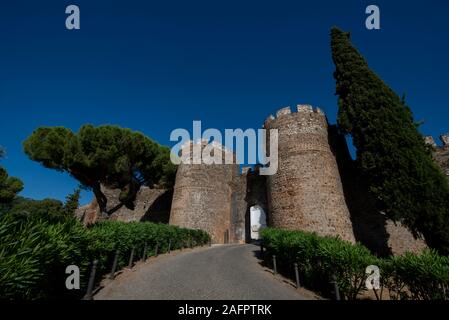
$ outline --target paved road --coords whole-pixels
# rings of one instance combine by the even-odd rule
[[[255,255],[258,251],[258,247],[251,245],[227,245],[199,249],[189,252],[183,252],[151,259],[145,263],[138,265],[133,271],[129,270],[118,276],[115,281],[110,282],[95,296],[95,300],[233,300],[298,300],[307,299],[291,286],[275,278],[261,266]]]

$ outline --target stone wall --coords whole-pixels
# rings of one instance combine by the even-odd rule
[[[78,209],[76,213],[77,217],[82,220],[85,225],[89,225],[102,220],[108,219],[126,222],[137,221],[148,221],[158,223],[168,223],[171,206],[173,192],[169,190],[157,188],[151,188],[143,186],[139,191],[136,197],[134,210],[130,210],[124,206],[109,216],[101,214],[100,209],[95,198],[90,204],[89,204]],[[119,200],[120,190],[102,187],[102,190],[108,200],[107,207],[112,208],[116,206],[120,203]]]
[[[432,136],[425,137],[425,142],[430,145],[435,148],[434,149],[433,155],[435,160],[444,172],[448,178],[449,180],[449,134],[445,134],[440,136],[440,139],[442,143],[442,146],[437,146]]]
[[[170,219],[170,224],[182,227],[194,229],[201,229],[208,232],[211,235],[213,243],[227,243],[232,242],[231,235],[231,214],[235,180],[240,168],[236,165],[214,164],[194,164],[193,156],[190,157],[191,165],[184,162],[180,164],[177,173]],[[226,152],[216,145],[212,150],[213,154],[217,153],[222,155],[222,161],[224,162]],[[186,154],[188,148],[192,151],[192,146],[195,145],[191,142],[181,149],[182,154]],[[205,146],[205,142],[199,142],[203,151]],[[185,159],[184,155],[180,156]]]
[[[337,161],[340,171],[342,179],[346,201],[350,211],[354,234],[356,241],[361,243],[379,256],[399,255],[407,251],[418,253],[427,247],[425,243],[422,239],[415,239],[410,231],[399,223],[395,223],[387,218],[387,217],[376,209],[375,201],[369,195],[368,188],[363,179],[356,170],[355,163],[352,159],[344,136],[340,134],[335,126],[330,126],[329,131],[329,135],[331,138],[331,145],[337,157]]]
[[[291,112],[290,108],[285,108],[278,111],[276,117],[271,116],[265,123],[265,129],[278,129],[279,135],[279,168],[277,174],[268,177],[269,224],[274,227],[293,230],[302,230],[323,235],[339,236],[344,239],[355,243],[350,217],[344,195],[337,162],[329,144],[328,133],[328,125],[326,117],[320,109],[314,109],[310,106],[299,105],[295,113]]]
[[[122,221],[148,221],[166,223],[188,228],[205,230],[211,235],[214,243],[243,243],[250,240],[250,207],[258,205],[267,213],[269,226],[293,230],[302,230],[324,235],[338,236],[351,242],[360,242],[379,255],[401,254],[407,251],[419,252],[427,247],[423,239],[415,239],[409,230],[400,224],[392,221],[376,209],[375,201],[369,197],[368,187],[357,172],[344,136],[338,133],[336,126],[329,126],[323,111],[301,104],[293,114],[290,108],[282,109],[266,120],[264,127],[268,129],[279,129],[279,172],[272,176],[259,176],[259,167],[242,169],[242,174],[238,165],[202,164],[181,164],[178,169],[174,191],[142,187],[136,197],[134,211],[123,207],[109,217],[101,215],[96,201],[77,210],[77,215],[87,225],[103,219],[112,219]],[[449,178],[449,135],[441,135],[442,146],[438,148],[432,137],[426,137],[426,142],[434,147],[434,158]],[[103,188],[110,209],[117,205],[120,191]],[[220,155],[222,160],[231,153],[215,143],[212,149],[212,155]],[[203,150],[207,143],[203,141],[196,144]],[[184,148],[188,147],[192,151],[193,143],[189,142]]]
[[[396,255],[401,255],[407,252],[419,253],[428,247],[424,240],[421,238],[416,239],[408,229],[400,223],[396,223],[390,220],[386,220],[386,231],[389,236],[388,240],[388,244],[391,250],[391,254]]]
[[[247,242],[247,219],[246,215],[248,206],[247,201],[247,188],[246,175],[241,175],[239,170],[234,171],[232,190],[231,203],[230,238],[230,242],[235,243],[240,243],[242,244]]]

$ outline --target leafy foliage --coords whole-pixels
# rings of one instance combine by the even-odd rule
[[[52,223],[57,222],[65,221],[67,217],[71,217],[64,212],[64,206],[62,202],[54,199],[34,200],[21,197],[16,197],[13,201],[8,204],[1,207],[0,209],[0,213],[8,214],[15,217],[28,216],[34,219],[41,219]]]
[[[100,222],[93,226],[89,231],[90,243],[89,250],[99,261],[99,269],[108,272],[117,249],[120,253],[119,266],[123,267],[127,265],[130,254],[134,247],[135,252],[143,252],[146,246],[149,254],[154,255],[157,246],[159,253],[168,251],[170,244],[170,249],[173,250],[207,244],[210,239],[209,235],[203,231],[199,230],[190,230],[162,224],[156,224],[148,222],[138,222],[124,223],[110,220]]]
[[[77,188],[74,192],[66,197],[66,201],[64,205],[64,210],[68,216],[73,216],[78,208],[79,207],[79,203],[81,190],[80,188]]]
[[[324,294],[329,294],[331,289],[330,283],[335,275],[342,295],[349,299],[355,299],[365,288],[366,275],[365,272],[367,266],[372,265],[375,259],[366,248],[360,245],[353,245],[348,242],[336,238],[326,237],[320,237],[314,234],[297,231],[288,231],[268,228],[264,230],[262,234],[264,246],[266,248],[269,255],[276,255],[279,265],[289,266],[291,270],[294,263],[298,263],[303,284]]]
[[[379,210],[384,212],[393,220],[403,222],[416,236],[423,235],[428,245],[444,253],[449,253],[449,183],[439,167],[434,162],[421,134],[418,130],[418,125],[414,123],[412,112],[402,99],[391,90],[368,66],[367,62],[350,42],[349,34],[336,28],[332,30],[332,52],[335,65],[336,92],[339,97],[339,108],[338,121],[339,127],[343,132],[352,136],[357,152],[357,166],[363,178],[368,184],[377,204]]]
[[[10,299],[38,299],[51,296],[55,297],[59,293],[64,292],[65,278],[65,269],[68,265],[75,264],[85,271],[87,266],[83,255],[86,247],[87,235],[80,224],[74,220],[70,220],[53,224],[33,216],[20,216],[6,215],[0,218],[0,297]]]
[[[353,245],[338,238],[326,237],[320,237],[314,234],[297,231],[289,231],[269,228],[262,231],[263,244],[266,249],[268,258],[275,254],[280,269],[285,271],[286,275],[292,276],[293,264],[298,263],[302,284],[329,296],[332,289],[330,283],[335,277],[341,293],[343,297],[349,300],[357,299],[361,293],[367,290],[365,284],[367,277],[366,268],[371,265],[375,265],[380,268],[382,290],[387,289],[392,299],[435,300],[449,299],[449,258],[442,256],[431,250],[425,251],[419,255],[408,253],[403,256],[381,259],[373,256],[368,249],[359,244]],[[382,292],[377,297],[382,298]]]
[[[157,244],[159,253],[166,252],[170,243],[172,249],[207,244],[210,238],[207,233],[197,230],[188,230],[166,225],[159,225],[147,222],[135,223],[128,223],[112,221],[103,222],[95,225],[90,229],[85,229],[80,222],[71,217],[57,221],[46,221],[39,215],[34,213],[25,215],[13,214],[6,214],[0,217],[0,297],[6,299],[23,299],[30,300],[48,298],[77,297],[85,292],[89,274],[90,264],[95,258],[99,261],[97,279],[102,275],[110,271],[115,252],[120,249],[119,268],[127,265],[131,249],[136,249],[136,256],[146,248],[146,254],[150,256],[155,254],[155,245]],[[82,290],[71,294],[65,287],[65,268],[70,265],[80,266]]]
[[[0,166],[0,204],[4,204],[10,202],[15,198],[17,194],[23,190],[23,185],[22,181],[17,178],[9,176],[7,172],[4,168]],[[0,147],[0,159],[4,157],[5,153],[4,149]]]
[[[142,134],[131,130],[109,125],[95,127],[91,125],[85,125],[75,134],[69,129],[62,127],[46,127],[38,128],[24,143],[24,149],[29,158],[42,164],[47,168],[69,173],[85,187],[90,189],[94,192],[102,212],[112,213],[124,204],[132,210],[136,194],[142,185],[160,184],[168,187],[173,184],[176,168],[170,161],[170,150],[158,144]],[[119,207],[107,208],[107,200],[101,189],[101,185],[121,189]]]
[[[388,260],[383,267],[390,271],[390,276],[389,281],[383,281],[383,286],[389,290],[391,296],[395,299],[430,300],[449,300],[449,257],[439,256],[434,250],[426,250],[423,254],[418,256],[410,253],[407,253],[403,256],[393,258]]]

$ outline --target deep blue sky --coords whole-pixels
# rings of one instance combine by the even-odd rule
[[[436,136],[449,130],[449,2],[445,0],[407,1],[363,1],[357,0],[335,1],[230,1],[139,1],[135,0],[121,1],[49,1],[1,1],[0,9],[0,143],[9,153],[2,163],[11,174],[19,177],[26,183],[22,195],[39,199],[47,197],[62,199],[76,187],[76,181],[66,175],[46,169],[31,161],[23,154],[21,143],[38,126],[66,126],[76,130],[84,123],[115,124],[141,131],[163,144],[169,145],[169,133],[176,128],[191,128],[193,120],[202,120],[204,126],[212,128],[259,128],[269,114],[284,106],[306,103],[323,108],[333,123],[337,108],[329,41],[329,29],[335,25],[351,32],[353,41],[369,62],[371,67],[399,94],[405,93],[417,120],[423,120],[422,132]],[[65,30],[65,6],[76,3],[81,8],[81,31]],[[365,27],[365,9],[368,4],[378,4],[381,10],[381,31],[368,31]],[[89,201],[91,196],[85,192],[83,202]]]

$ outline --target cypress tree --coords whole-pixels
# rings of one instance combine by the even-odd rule
[[[449,183],[442,171],[433,160],[431,153],[418,129],[418,125],[414,122],[411,110],[401,98],[370,69],[365,59],[351,43],[349,34],[334,27],[331,32],[331,43],[333,59],[336,69],[334,76],[336,80],[336,93],[339,97],[338,127],[343,133],[352,136],[354,145],[357,151],[357,169],[369,186],[369,190],[376,200],[378,209],[395,221],[399,221],[409,228],[416,237],[423,235],[428,245],[447,255],[449,251]]]
[[[79,205],[80,196],[81,190],[80,188],[76,188],[74,192],[66,197],[66,201],[64,205],[64,210],[68,217],[69,216],[74,216],[77,209],[78,209]]]

